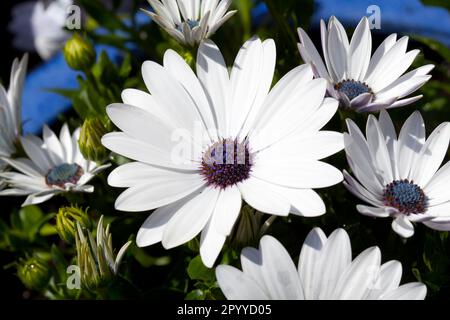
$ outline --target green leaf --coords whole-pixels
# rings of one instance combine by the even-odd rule
[[[450,61],[450,49],[439,41],[422,36],[416,35],[411,35],[411,38],[424,44],[437,53],[448,62]]]
[[[200,256],[198,256],[193,259],[190,262],[187,269],[187,272],[191,280],[198,280],[202,281],[209,282],[215,281],[215,276],[214,269],[210,269],[205,266],[202,261]]]
[[[428,6],[437,6],[442,7],[450,11],[450,2],[447,0],[421,0],[422,3]]]
[[[113,11],[107,9],[104,4],[97,0],[77,0],[84,8],[87,12],[99,25],[112,31],[115,30],[122,30],[126,31],[128,29],[124,23],[120,19]]]
[[[187,300],[205,300],[206,298],[206,294],[203,290],[199,289],[195,289],[187,294],[185,298]]]

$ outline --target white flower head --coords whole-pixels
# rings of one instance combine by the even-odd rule
[[[71,136],[67,124],[64,124],[61,130],[59,139],[56,134],[45,125],[43,131],[43,140],[38,137],[30,135],[26,137],[21,137],[20,142],[28,158],[21,158],[13,159],[6,157],[1,159],[17,171],[5,172],[0,173],[0,178],[4,179],[9,188],[0,192],[0,196],[28,196],[22,206],[41,203],[48,200],[57,194],[68,192],[93,192],[94,187],[86,184],[98,173],[110,165],[99,166],[94,162],[89,161],[83,158],[78,146],[78,140],[80,132],[80,127]]]
[[[302,247],[297,268],[286,250],[279,241],[271,236],[264,236],[260,242],[259,250],[251,247],[245,248],[241,254],[242,271],[227,265],[221,265],[216,268],[216,274],[219,285],[227,299],[234,300],[381,300],[424,300],[427,291],[426,286],[418,282],[410,283],[399,286],[402,274],[402,266],[400,262],[394,260],[381,264],[381,253],[379,247],[371,247],[362,252],[352,262],[352,253],[350,240],[346,231],[342,229],[337,229],[327,238],[320,228],[314,228],[308,235]]]
[[[391,119],[386,111],[382,111],[378,120],[371,114],[367,120],[366,138],[353,121],[347,119],[347,124],[349,132],[344,134],[345,148],[349,165],[356,179],[344,171],[345,185],[350,192],[370,205],[358,205],[357,209],[360,213],[373,217],[393,217],[392,229],[405,239],[414,235],[414,228],[412,222],[421,222],[433,229],[440,230],[450,230],[450,195],[449,191],[450,161],[440,169],[439,168],[447,152],[450,138],[450,123],[446,122],[437,127],[426,140],[425,127],[423,119],[418,111],[414,112],[407,120],[403,126],[398,137]]]
[[[68,8],[73,4],[73,0],[58,0],[46,1],[41,0],[33,2],[26,2],[15,6],[12,13],[13,17],[12,21],[9,26],[10,31],[15,34],[14,45],[20,49],[27,51],[36,51],[44,61],[49,59],[62,48],[66,40],[70,37],[70,33],[65,30],[66,21],[68,14]]]
[[[316,77],[321,77],[328,80],[328,93],[340,101],[342,105],[360,112],[373,112],[383,109],[400,107],[414,102],[420,99],[422,95],[404,98],[418,89],[432,77],[428,73],[435,67],[430,64],[421,67],[404,74],[411,65],[420,51],[416,49],[407,52],[408,37],[403,37],[398,40],[396,33],[388,36],[371,57],[372,45],[371,33],[367,17],[363,17],[356,28],[350,42],[341,23],[334,16],[329,19],[328,28],[321,19],[321,38],[324,62],[311,40],[303,29],[298,29],[300,40],[299,49],[304,62],[313,64]]]
[[[233,0],[148,0],[154,11],[150,12],[143,10],[161,27],[179,42],[184,45],[194,46],[215,33],[219,28],[223,24],[236,13],[236,10],[227,12]]]
[[[0,87],[0,157],[9,157],[16,152],[16,144],[22,131],[21,109],[22,99],[22,95],[28,61],[28,56],[26,53],[21,60],[15,59],[12,65],[9,87],[7,91],[1,84]],[[0,169],[4,168],[5,164],[1,159],[0,162]]]
[[[343,149],[343,139],[340,133],[320,130],[336,113],[339,103],[333,98],[325,98],[326,80],[314,78],[310,65],[299,66],[286,75],[270,90],[275,67],[276,51],[274,41],[252,38],[244,44],[237,56],[230,75],[220,50],[212,41],[206,40],[200,45],[197,60],[197,76],[177,52],[166,50],[163,66],[151,61],[144,62],[142,69],[143,77],[150,94],[134,89],[125,90],[122,95],[124,104],[111,104],[106,110],[113,123],[122,131],[105,135],[102,140],[103,145],[114,152],[136,161],[119,167],[110,174],[108,182],[111,186],[127,188],[117,199],[115,205],[118,210],[139,212],[156,209],[143,224],[137,236],[138,246],[147,246],[162,241],[163,246],[169,249],[187,242],[201,232],[200,254],[206,266],[212,266],[239,216],[242,200],[261,212],[285,217],[290,213],[302,216],[317,216],[325,213],[325,206],[321,198],[312,188],[322,188],[337,184],[343,180],[342,173],[327,163],[319,161]]]

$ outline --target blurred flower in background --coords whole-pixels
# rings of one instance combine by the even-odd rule
[[[208,38],[217,31],[217,29],[237,12],[236,10],[227,12],[227,11],[233,0],[194,0],[190,1],[176,0],[148,0],[154,11],[154,12],[145,11],[152,19],[178,41],[183,45],[193,46],[199,43],[204,39]]]
[[[40,0],[33,2],[27,2],[17,5],[12,12],[12,20],[9,26],[10,31],[15,35],[13,45],[20,50],[32,52],[36,51],[42,59],[47,60],[60,50],[71,34],[65,30],[66,20],[69,13],[68,8],[73,4],[73,0],[53,0],[49,1]]]

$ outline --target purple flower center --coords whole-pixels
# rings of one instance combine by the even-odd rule
[[[204,154],[203,157],[200,170],[204,178],[208,185],[223,189],[245,180],[249,178],[252,165],[252,156],[249,150],[247,142],[240,143],[235,140],[227,139],[223,139],[209,147]]]
[[[404,179],[406,180],[396,180],[386,186],[384,190],[383,194],[385,205],[393,207],[397,209],[402,213],[407,215],[412,214],[417,214],[425,212],[425,210],[427,203],[427,199],[422,189],[411,181]]]
[[[350,101],[362,94],[367,93],[372,93],[372,91],[366,83],[358,82],[360,81],[350,80],[344,80],[335,85],[335,89],[341,93],[345,94],[349,99]]]
[[[77,164],[71,164],[65,163],[60,165],[59,165],[52,168],[45,177],[47,185],[52,186],[57,186],[63,188],[66,183],[70,183],[75,184],[79,181],[80,177],[84,174],[84,170]]]

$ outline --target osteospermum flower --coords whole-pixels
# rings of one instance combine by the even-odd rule
[[[65,29],[70,6],[73,6],[73,0],[53,0],[51,1],[40,0],[36,1],[31,1],[17,4],[12,11],[12,19],[9,25],[9,29],[14,35],[13,45],[17,48],[26,51],[36,51],[42,59],[48,60],[61,49],[65,42],[70,37],[70,33]]]
[[[299,49],[304,61],[313,64],[316,77],[321,77],[328,80],[328,91],[330,95],[340,100],[341,104],[360,112],[370,112],[388,108],[395,108],[410,104],[420,99],[423,95],[405,98],[419,88],[432,77],[428,73],[433,69],[433,65],[426,65],[404,74],[410,66],[420,51],[414,50],[407,52],[408,37],[403,37],[397,41],[397,34],[390,34],[378,48],[371,57],[372,45],[371,34],[367,18],[363,17],[355,30],[350,43],[342,25],[335,17],[331,17],[327,27],[322,19],[321,24],[321,35],[322,47],[325,64],[311,40],[303,29],[298,29],[300,40]]]
[[[155,12],[149,12],[144,10],[152,19],[181,44],[192,46],[201,42],[203,39],[208,38],[217,31],[219,27],[235,14],[236,10],[227,12],[227,11],[233,0],[147,0],[150,4]]]
[[[352,261],[351,243],[347,233],[342,229],[337,229],[327,238],[320,228],[315,228],[308,235],[302,247],[297,268],[286,250],[279,241],[270,236],[265,236],[261,239],[259,250],[251,247],[245,248],[241,254],[242,271],[227,265],[221,265],[217,267],[216,274],[219,285],[227,299],[234,300],[264,300],[268,299],[277,300],[386,300],[424,300],[427,291],[426,286],[418,282],[410,283],[399,286],[402,274],[402,266],[400,262],[393,260],[380,265],[381,261],[381,253],[378,247],[371,247],[362,252]]]
[[[344,133],[345,147],[349,165],[356,179],[344,171],[345,185],[354,195],[371,205],[358,205],[357,209],[360,213],[373,217],[393,217],[392,229],[404,238],[411,237],[414,233],[414,228],[412,222],[421,222],[433,229],[440,230],[450,230],[450,198],[448,181],[450,174],[450,161],[440,169],[439,168],[446,154],[450,138],[450,123],[446,122],[437,127],[426,141],[424,122],[419,112],[414,112],[407,120],[401,129],[398,139],[391,119],[386,111],[381,111],[379,121],[372,115],[368,118],[365,137],[353,121],[347,120],[349,133]]]
[[[110,165],[99,166],[94,162],[84,159],[78,147],[78,140],[81,129],[77,129],[71,137],[67,124],[64,124],[61,130],[59,139],[52,130],[45,125],[43,131],[43,140],[35,136],[20,137],[21,144],[28,158],[21,158],[13,159],[5,157],[1,159],[19,172],[6,172],[0,173],[0,178],[4,178],[9,188],[0,192],[0,196],[28,196],[22,206],[41,203],[48,200],[57,194],[68,192],[93,192],[93,186],[86,184],[98,173]]]
[[[119,167],[110,174],[108,181],[111,186],[129,188],[116,199],[116,209],[124,211],[144,211],[156,209],[143,224],[137,236],[138,246],[147,246],[161,241],[167,250],[185,243],[201,232],[200,254],[206,266],[212,266],[239,215],[242,199],[261,212],[283,216],[293,213],[303,216],[316,216],[325,213],[324,203],[312,189],[334,185],[342,181],[342,174],[335,168],[319,160],[343,149],[342,134],[320,130],[336,112],[338,104],[335,99],[325,98],[326,81],[322,79],[313,80],[312,68],[307,65],[297,67],[281,79],[269,93],[275,68],[276,50],[273,40],[264,41],[254,38],[244,44],[237,57],[230,75],[220,50],[209,39],[200,45],[197,60],[197,76],[180,56],[172,50],[166,51],[163,66],[151,61],[144,62],[142,69],[143,77],[150,94],[133,89],[124,91],[122,97],[125,104],[112,104],[107,109],[108,116],[121,131],[104,135],[102,143],[112,151],[136,161]]]
[[[21,60],[15,59],[12,65],[9,87],[7,91],[1,84],[0,88],[0,157],[9,157],[16,152],[16,144],[18,141],[22,130],[21,109],[22,94],[28,61],[28,55],[25,55]],[[0,169],[5,168],[5,162],[0,160]]]

